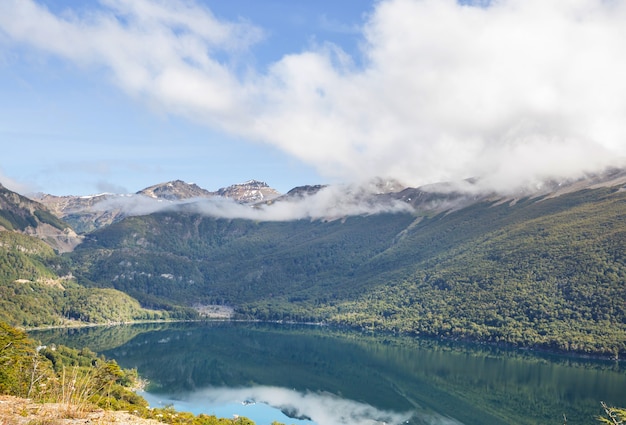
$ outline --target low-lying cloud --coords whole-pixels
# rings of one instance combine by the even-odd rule
[[[120,211],[127,216],[145,215],[162,211],[183,210],[212,217],[233,219],[238,218],[259,221],[284,221],[304,219],[319,220],[334,220],[350,216],[388,213],[411,212],[413,207],[400,200],[380,199],[361,186],[347,186],[340,185],[324,187],[317,192],[306,196],[296,196],[263,204],[252,205],[239,203],[231,199],[217,196],[209,198],[196,198],[178,201],[155,199],[141,195],[111,195],[91,206],[89,210],[104,212],[114,210]]]
[[[622,1],[590,0],[502,0],[494,2],[441,0],[388,0],[377,2],[362,26],[361,57],[351,57],[335,44],[321,42],[306,51],[288,53],[262,71],[241,63],[238,56],[263,40],[263,30],[247,22],[222,22],[205,6],[195,1],[103,0],[99,8],[83,13],[54,14],[33,0],[7,0],[0,5],[0,30],[6,42],[24,43],[90,70],[102,68],[116,86],[154,108],[277,147],[311,165],[329,178],[350,181],[380,177],[398,179],[411,186],[476,177],[482,188],[504,192],[532,186],[543,179],[573,178],[611,166],[624,166],[626,154],[626,58],[626,3]]]

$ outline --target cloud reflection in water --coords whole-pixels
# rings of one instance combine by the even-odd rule
[[[404,412],[384,411],[365,403],[344,399],[330,393],[316,392],[301,392],[284,388],[267,386],[256,386],[247,388],[207,388],[188,394],[176,396],[176,399],[195,407],[194,412],[203,412],[211,414],[215,406],[231,404],[235,402],[244,403],[252,401],[269,405],[287,414],[291,417],[301,419],[308,418],[318,425],[350,425],[399,424],[456,425],[461,423],[453,419],[432,412],[426,413],[412,411]],[[301,423],[311,423],[305,420]]]

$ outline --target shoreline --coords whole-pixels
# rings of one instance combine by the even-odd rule
[[[559,350],[534,346],[525,346],[508,343],[485,341],[480,340],[452,338],[436,335],[413,335],[409,333],[399,334],[387,332],[383,330],[371,330],[355,327],[331,324],[324,322],[302,322],[287,320],[269,320],[247,319],[228,317],[204,317],[196,320],[182,319],[167,319],[126,321],[99,323],[70,323],[63,325],[58,325],[31,327],[16,327],[26,332],[33,331],[41,331],[59,329],[76,329],[102,327],[128,326],[146,324],[190,323],[217,322],[248,323],[264,323],[286,325],[316,326],[339,330],[347,330],[365,333],[375,336],[383,336],[406,337],[418,339],[426,339],[480,346],[489,346],[504,349],[548,355],[552,355],[574,359],[609,361],[617,363],[623,363],[625,358],[599,353],[584,353]]]
[[[128,325],[145,324],[171,323],[198,322],[203,321],[201,320],[166,319],[148,320],[126,321],[99,323],[80,322],[61,325],[38,326],[34,327],[28,327],[16,326],[17,329],[20,329],[26,332],[33,331],[41,331],[59,329],[74,329],[98,327],[111,327]]]

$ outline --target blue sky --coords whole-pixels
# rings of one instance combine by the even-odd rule
[[[249,141],[176,115],[156,110],[122,92],[109,81],[105,72],[80,67],[42,51],[0,37],[0,135],[3,152],[0,162],[0,181],[19,190],[63,194],[88,194],[109,191],[127,193],[161,182],[177,179],[193,182],[211,190],[250,179],[259,179],[284,192],[297,185],[320,183],[326,181],[311,166],[268,145]],[[347,0],[339,3],[326,1],[258,1],[252,0],[201,2],[222,20],[237,21],[246,20],[263,29],[263,39],[246,54],[255,66],[264,67],[288,52],[299,52],[317,40],[340,43],[348,50],[356,53],[362,16],[371,8],[371,1]],[[77,14],[100,8],[98,2],[46,1],[40,3],[54,13],[63,14],[79,3]]]
[[[263,180],[283,193],[297,185],[368,180],[375,177],[396,178],[411,186],[478,176],[484,189],[508,191],[537,186],[546,178],[565,179],[623,164],[626,153],[626,85],[625,81],[626,7],[622,1],[505,0],[491,5],[450,0],[344,0],[340,2],[297,0],[146,0],[122,1],[4,0],[0,5],[0,182],[16,191],[83,195],[104,192],[134,192],[156,183],[181,179],[212,190],[250,179]]]

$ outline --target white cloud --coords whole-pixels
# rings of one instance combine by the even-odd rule
[[[413,210],[411,206],[399,200],[377,200],[370,189],[355,185],[353,186],[328,186],[311,195],[299,197],[294,197],[288,200],[278,201],[271,204],[253,206],[238,203],[230,199],[216,196],[211,198],[197,198],[178,201],[159,200],[141,195],[112,195],[93,205],[90,210],[101,211],[119,210],[130,216],[151,214],[151,213],[179,208],[217,218],[239,218],[260,221],[284,221],[304,219],[317,220],[334,220],[356,215],[368,215],[382,213],[388,213],[409,212]]]
[[[0,4],[0,29],[11,39],[89,67],[105,68],[115,83],[132,96],[144,100],[153,107],[276,146],[315,167],[327,176],[345,180],[365,179],[373,176],[394,177],[413,185],[478,176],[485,187],[500,190],[531,186],[540,179],[573,177],[611,165],[623,165],[626,154],[626,56],[626,2],[593,0],[499,0],[485,7],[462,5],[452,0],[391,0],[378,2],[363,27],[363,61],[354,61],[337,46],[327,43],[297,54],[288,52],[265,73],[252,69],[237,69],[229,60],[263,38],[263,31],[245,22],[219,22],[205,6],[189,1],[108,0],[92,14],[56,16],[30,0],[12,0]]]

